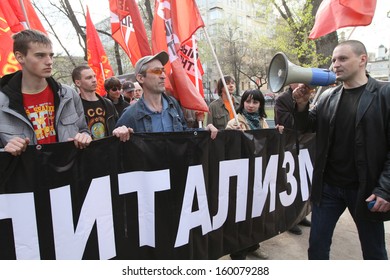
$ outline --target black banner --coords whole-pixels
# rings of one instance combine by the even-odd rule
[[[282,136],[274,128],[255,131],[220,131],[216,140],[211,140],[208,132],[153,133],[132,135],[131,140],[124,144],[114,137],[93,141],[87,149],[77,150],[72,143],[31,146],[20,156],[16,157],[4,152],[0,154],[0,259],[215,259],[270,238],[288,229],[310,211],[308,202],[313,166],[314,134],[301,135],[299,141],[300,148],[297,154],[295,134],[287,130]]]

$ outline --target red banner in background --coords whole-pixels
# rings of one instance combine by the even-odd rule
[[[13,41],[11,37],[13,33],[11,32],[10,28],[4,18],[2,10],[0,8],[0,42],[1,40],[0,49],[0,77],[5,76],[3,75],[9,74],[21,69],[20,65],[17,61],[14,55],[13,50]]]
[[[30,1],[30,0],[22,0],[23,8],[21,5],[20,1],[12,0],[0,0],[0,8],[3,12],[4,19],[7,21],[8,25],[13,33],[16,33],[22,30],[27,29],[40,30],[46,34],[46,31],[36,13]]]
[[[188,109],[206,112],[208,111],[208,106],[191,81],[183,67],[179,53],[183,43],[190,39],[197,29],[204,26],[204,24],[194,0],[156,0],[155,12],[152,30],[152,45],[153,53],[157,53],[164,50],[170,55],[170,62],[166,66],[169,79],[166,80],[166,84],[167,90],[171,92],[174,97],[179,100],[182,106]]]
[[[145,28],[141,18],[137,3],[133,0],[109,0],[110,8],[110,12],[112,36],[114,39],[122,48],[126,52],[134,67],[136,63],[141,57],[152,54],[151,52]]]
[[[323,0],[318,9],[316,16],[314,25],[309,36],[310,39],[315,39],[328,34],[340,28],[352,26],[366,26],[371,24],[375,12],[376,4],[376,0]]]
[[[104,96],[106,93],[104,86],[104,82],[106,78],[113,76],[113,71],[103,47],[100,39],[92,21],[90,17],[89,10],[87,6],[86,27],[87,49],[88,64],[94,71],[96,75],[97,81],[97,87],[96,92],[100,95]]]

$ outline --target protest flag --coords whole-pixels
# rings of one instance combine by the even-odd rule
[[[104,96],[106,93],[104,86],[104,82],[106,78],[113,76],[113,71],[103,47],[97,32],[93,24],[90,16],[88,7],[87,6],[86,25],[87,51],[87,55],[88,65],[92,68],[96,75],[97,81],[97,87],[96,92],[100,95]]]
[[[0,9],[0,42],[1,40],[0,49],[0,77],[4,76],[4,75],[12,73],[21,69],[20,65],[16,59],[13,52],[13,47],[12,32],[8,24],[4,19],[5,17],[1,8]]]
[[[316,14],[314,26],[310,33],[309,38],[311,39],[315,39],[335,31],[340,28],[352,26],[365,26],[371,24],[374,14],[376,6],[376,0],[323,0],[320,5]]]
[[[184,108],[198,111],[207,112],[208,107],[202,96],[199,93],[185,71],[179,54],[181,46],[195,33],[197,29],[204,26],[204,24],[194,0],[156,0],[155,12],[152,30],[152,45],[153,53],[157,53],[164,50],[169,54],[170,62],[166,66],[166,71],[169,78],[166,81],[166,87],[181,104]]]
[[[22,30],[27,29],[31,29],[38,30],[46,34],[46,31],[36,13],[30,1],[31,0],[23,0],[19,1],[11,0],[2,0],[0,3],[0,8],[3,12],[3,20],[7,21],[8,25],[13,33],[16,33]]]
[[[111,14],[110,12],[112,37],[122,48],[126,53],[134,66],[141,57],[152,54],[151,52],[145,28],[141,18],[137,3],[133,0],[110,0],[109,2]]]

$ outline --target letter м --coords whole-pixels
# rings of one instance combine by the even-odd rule
[[[310,183],[312,182],[313,170],[313,166],[308,149],[301,149],[300,152],[298,159],[299,161],[299,169],[301,188],[302,201],[307,201],[309,198],[309,187],[307,178],[309,178]]]

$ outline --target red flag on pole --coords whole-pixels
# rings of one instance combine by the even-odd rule
[[[100,95],[104,96],[106,93],[104,86],[104,82],[106,78],[113,76],[113,71],[105,52],[97,32],[91,20],[88,7],[87,6],[86,25],[87,51],[88,64],[94,71],[96,75],[97,81],[97,87],[96,92]]]
[[[191,81],[195,85],[202,97],[204,97],[204,91],[202,81],[202,77],[204,73],[202,65],[198,56],[198,52],[196,44],[192,39],[185,42],[181,47],[179,51],[179,55],[180,55],[183,67]],[[194,44],[195,43],[195,47]]]
[[[13,43],[12,36],[13,34],[25,29],[32,29],[39,30],[45,33],[46,32],[29,0],[23,0],[19,1],[11,0],[1,0],[0,3],[0,71],[0,77],[7,74],[14,72],[21,69],[21,67],[15,58],[13,52]]]
[[[46,34],[46,31],[36,13],[30,1],[31,0],[17,0],[19,1],[11,0],[2,0],[0,3],[0,7],[3,12],[4,18],[7,22],[12,32],[16,33],[22,30],[27,29],[32,29],[41,31]]]
[[[170,62],[165,66],[169,77],[166,81],[167,90],[171,91],[177,100],[178,99],[183,107],[188,109],[207,112],[208,108],[206,103],[189,78],[184,69],[179,54],[180,49],[183,43],[190,39],[197,29],[204,26],[204,24],[194,0],[157,0],[155,6],[155,12],[152,30],[152,43],[153,53],[157,53],[164,50],[170,55]]]
[[[111,13],[111,24],[112,36],[114,39],[122,48],[126,52],[134,67],[136,63],[141,57],[152,54],[151,52],[145,28],[137,5],[135,0],[111,0],[109,1]]]
[[[310,39],[315,39],[330,33],[342,27],[357,26],[365,26],[371,24],[375,12],[376,4],[376,0],[323,0],[317,11],[314,25],[309,36]]]

